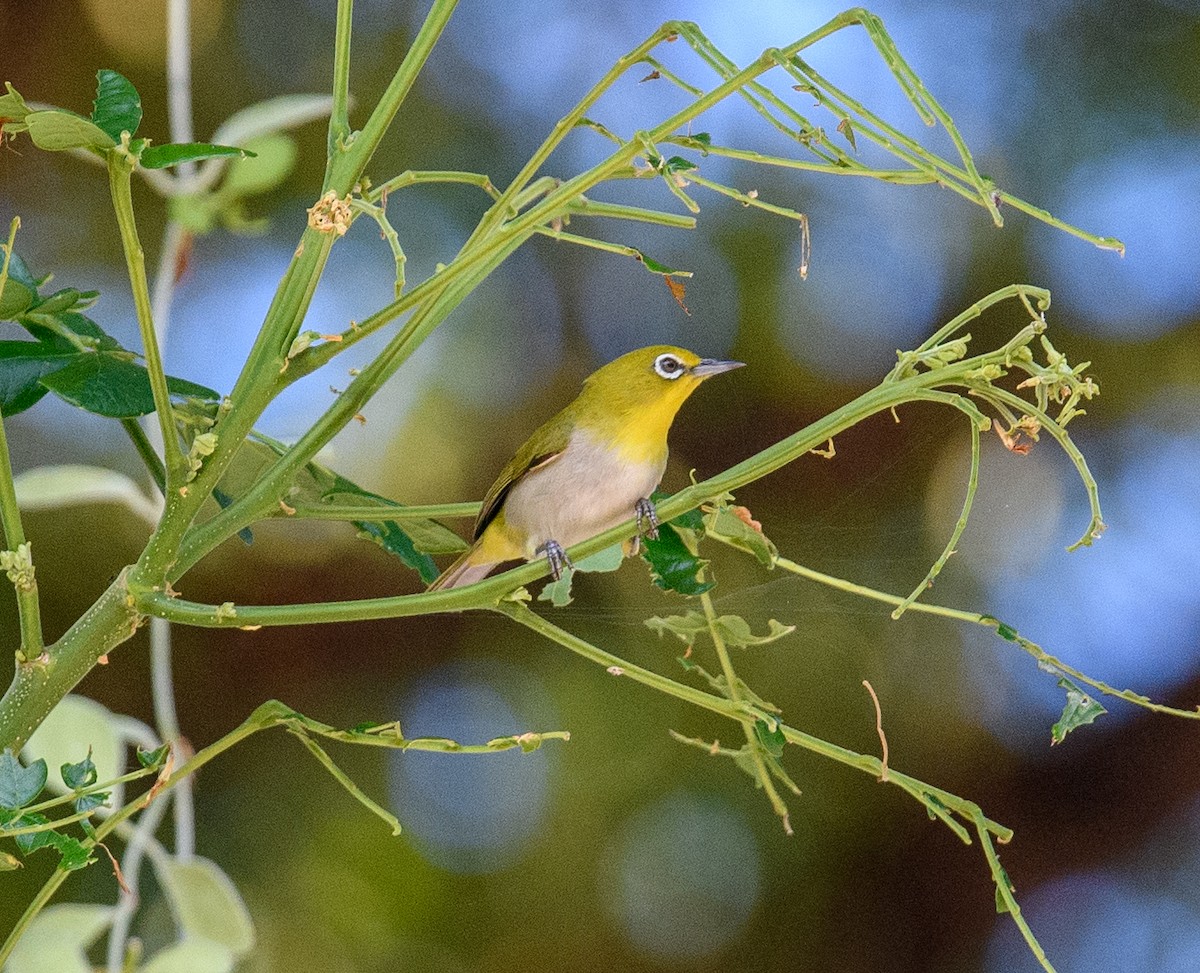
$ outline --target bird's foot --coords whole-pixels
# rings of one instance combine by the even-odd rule
[[[573,564],[563,548],[557,541],[549,539],[537,550],[545,555],[549,564],[552,576],[555,581],[560,579],[565,569],[575,569]]]
[[[657,539],[659,535],[659,522],[657,512],[654,504],[650,499],[642,498],[635,503],[635,512],[638,529],[640,534],[650,539]]]

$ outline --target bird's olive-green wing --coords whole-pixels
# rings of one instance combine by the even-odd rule
[[[573,419],[562,411],[536,430],[517,452],[501,472],[485,496],[475,526],[473,538],[478,539],[500,510],[511,488],[531,471],[554,461],[565,451],[573,428]]]

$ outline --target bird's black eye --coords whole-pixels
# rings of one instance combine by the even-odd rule
[[[659,376],[669,380],[677,379],[683,374],[685,367],[681,361],[672,354],[667,353],[658,356],[654,363],[654,370]]]

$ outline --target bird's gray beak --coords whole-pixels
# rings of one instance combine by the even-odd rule
[[[738,361],[733,361],[709,359],[703,359],[690,370],[693,375],[701,378],[705,378],[738,368],[743,367],[745,363]]]

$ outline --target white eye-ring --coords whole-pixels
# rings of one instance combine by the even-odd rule
[[[660,377],[670,380],[675,380],[682,376],[686,370],[686,366],[674,355],[667,352],[658,356],[653,363],[654,370]]]

